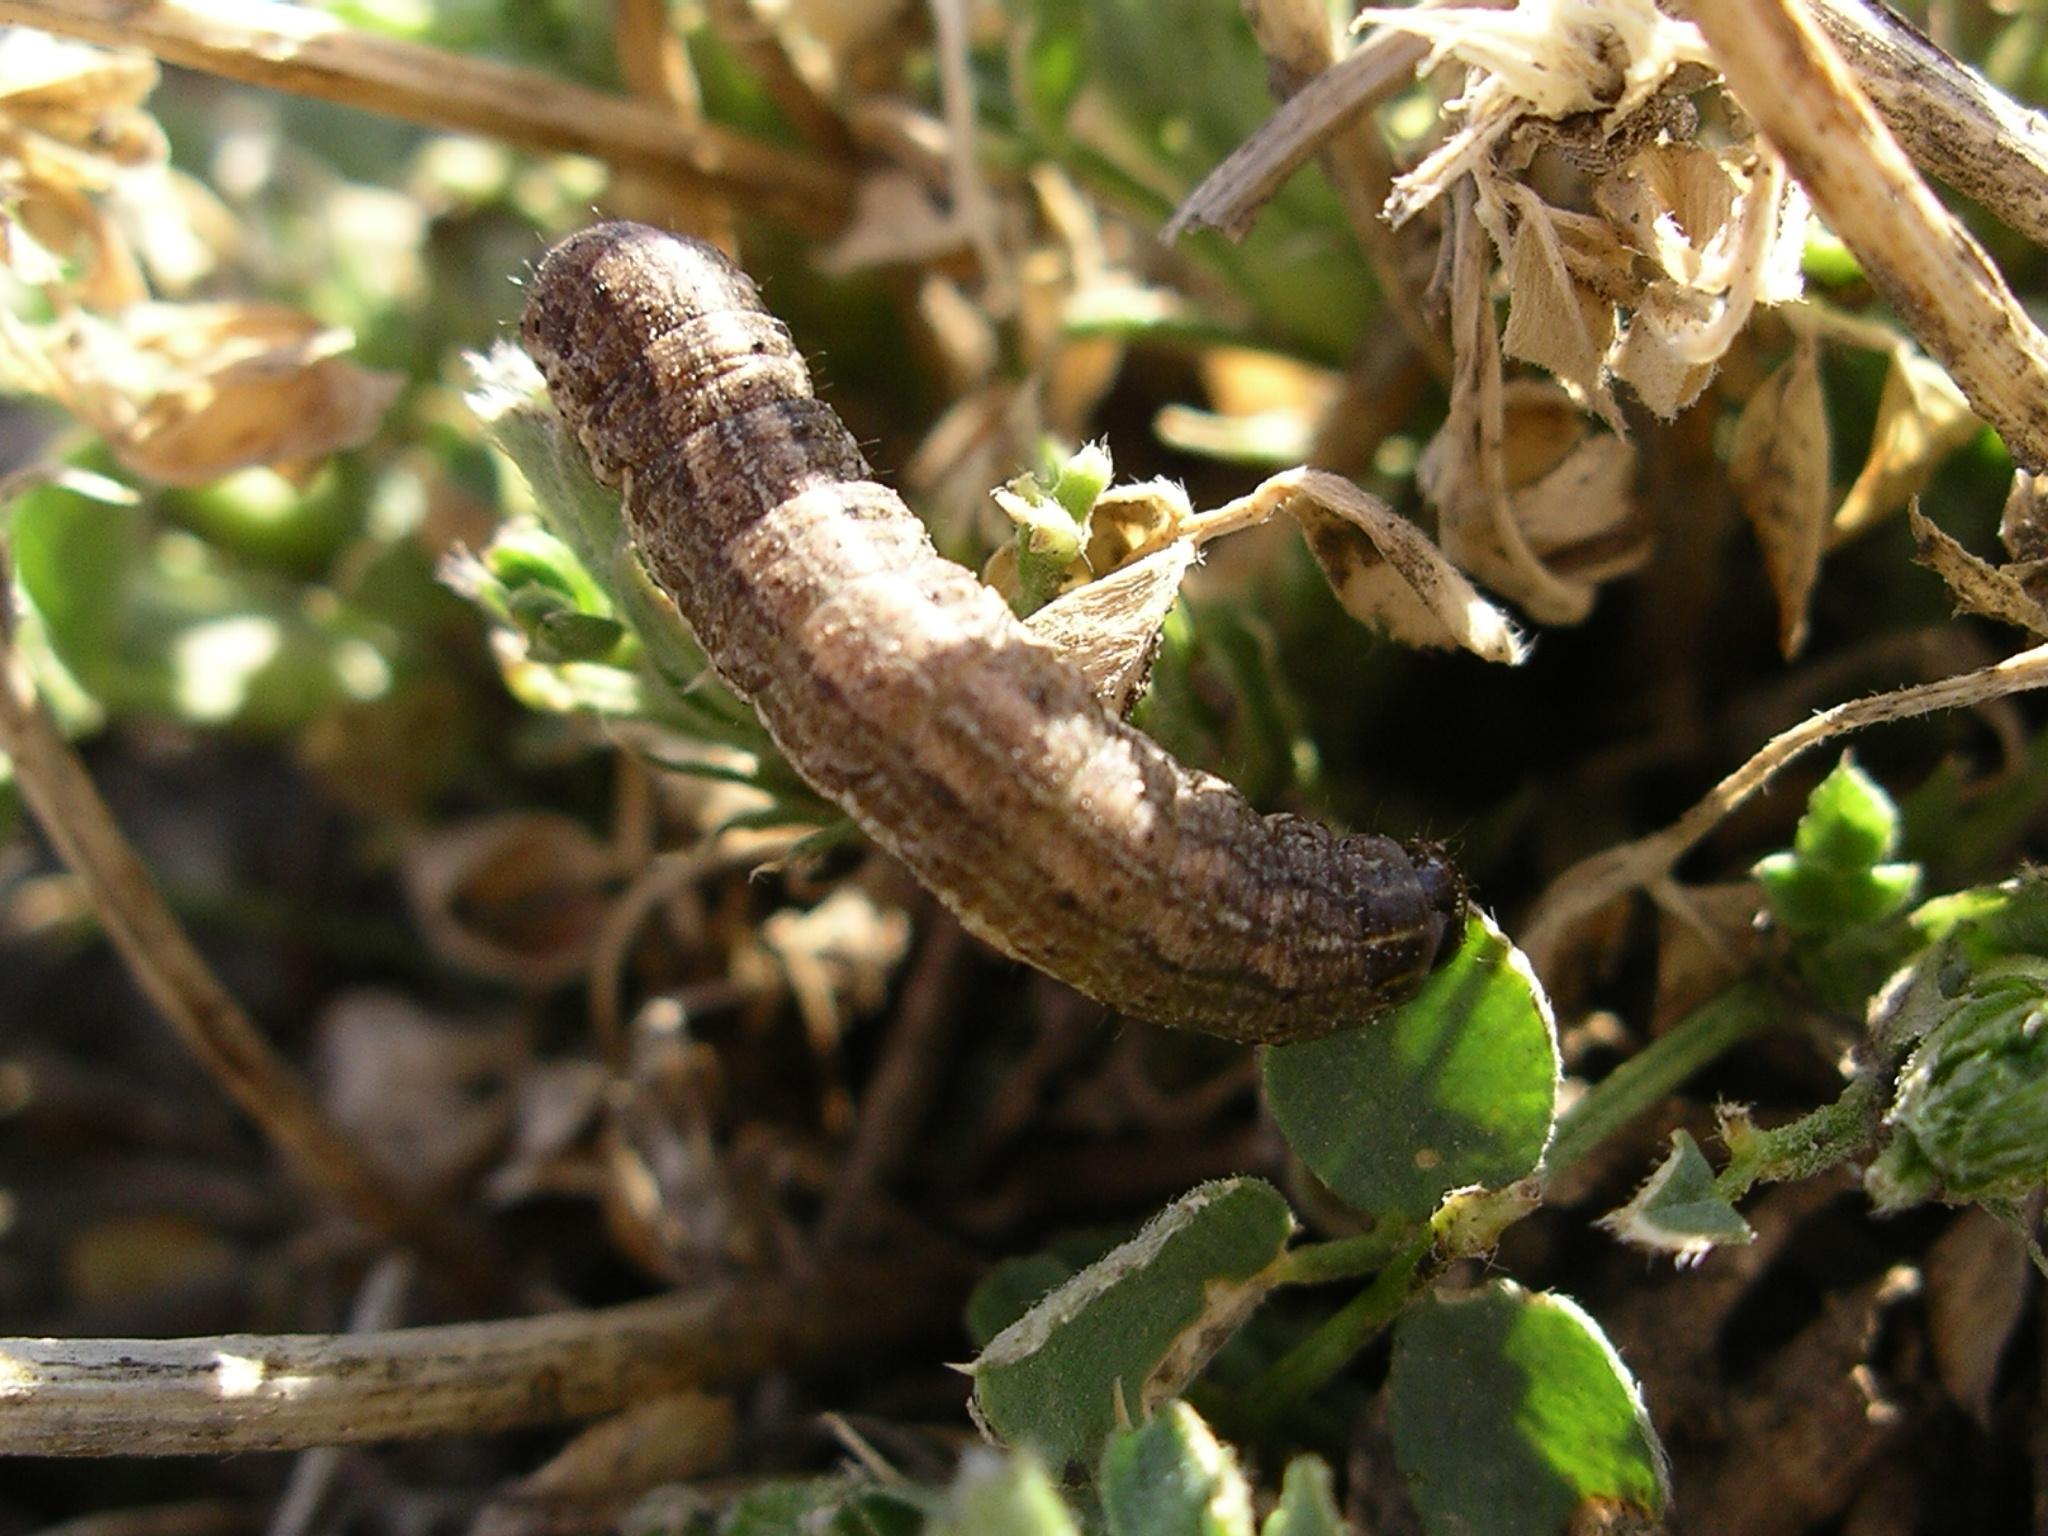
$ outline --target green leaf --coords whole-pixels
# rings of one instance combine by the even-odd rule
[[[675,605],[649,578],[628,536],[617,493],[594,479],[579,446],[573,441],[548,402],[538,374],[522,353],[503,347],[475,365],[479,381],[468,402],[494,442],[519,469],[534,493],[536,508],[547,534],[566,548],[568,559],[552,562],[540,557],[530,573],[538,580],[543,570],[575,592],[582,572],[601,589],[613,615],[626,624],[644,646],[648,665],[675,701],[685,698],[707,673],[704,659]]]
[[[1286,1468],[1280,1500],[1261,1529],[1260,1536],[1347,1536],[1349,1529],[1334,1499],[1330,1468],[1318,1457],[1307,1455],[1294,1458]]]
[[[889,1489],[875,1488],[844,1477],[765,1482],[733,1499],[718,1526],[719,1536],[917,1536],[924,1528],[924,1513],[913,1499]]]
[[[1027,1452],[1003,1456],[985,1449],[971,1452],[964,1458],[944,1508],[927,1527],[928,1536],[1080,1536],[1078,1527],[1041,1463]]]
[[[2029,955],[2048,955],[2048,874],[2032,870],[1997,885],[1979,887],[1932,899],[1916,909],[1911,920],[1914,930],[1928,942],[1952,936],[1969,959],[1980,967],[2000,958]]]
[[[1091,510],[1114,478],[1113,460],[1105,444],[1089,442],[1073,453],[1060,458],[1052,466],[1046,494],[1065,511],[1077,525],[1085,525]]]
[[[1432,975],[1419,996],[1380,1022],[1319,1040],[1268,1048],[1263,1058],[1267,1099],[1287,1141],[1321,1181],[1348,1204],[1382,1217],[1426,1218],[1452,1189],[1509,1184],[1536,1168],[1554,1115],[1559,1063],[1549,1007],[1525,960],[1485,916],[1474,915],[1458,952]]]
[[[26,493],[14,503],[10,517],[9,547],[17,579],[40,618],[49,648],[86,690],[98,695],[111,688],[117,668],[123,592],[146,550],[146,528],[134,508],[110,506],[58,486],[45,486]]]
[[[1888,793],[1845,754],[1833,771],[1813,791],[1795,833],[1793,852],[1805,863],[1845,871],[1865,870],[1890,856],[1897,847],[1899,815]]]
[[[53,655],[108,712],[161,715],[199,726],[237,725],[271,732],[294,729],[339,700],[379,698],[391,685],[392,671],[381,636],[330,603],[310,603],[299,586],[269,573],[238,569],[202,541],[184,532],[154,533],[135,509],[110,507],[64,488],[46,487],[20,499],[12,515],[16,573]]]
[[[1695,1262],[1716,1246],[1744,1245],[1754,1240],[1754,1233],[1732,1205],[1717,1192],[1714,1171],[1690,1135],[1682,1130],[1672,1133],[1673,1150],[1628,1204],[1602,1218],[1599,1223],[1627,1244],[1674,1256],[1682,1263]]]
[[[167,490],[161,498],[164,511],[241,561],[256,563],[306,579],[321,574],[362,529],[365,506],[351,469],[340,462],[329,462],[304,487],[269,468],[243,469],[203,487]]]
[[[1048,1252],[1004,1259],[993,1266],[971,1292],[964,1317],[971,1337],[978,1347],[985,1346],[1003,1330],[1024,1316],[1031,1307],[1074,1273],[1074,1266]]]
[[[1220,1443],[1194,1409],[1175,1401],[1146,1425],[1116,1433],[1103,1454],[1098,1483],[1110,1536],[1253,1536],[1250,1491],[1233,1453]]]
[[[1034,1445],[1054,1468],[1092,1459],[1117,1425],[1137,1420],[1186,1384],[1275,1283],[1270,1272],[1294,1229],[1292,1212],[1278,1192],[1260,1180],[1241,1178],[1203,1184],[1168,1207],[1134,1237],[1060,1285],[992,1340],[972,1365],[974,1413],[988,1431],[1005,1442]]]
[[[1764,858],[1753,871],[1762,883],[1775,920],[1789,932],[1804,935],[1832,934],[1878,922],[1901,911],[1919,890],[1920,870],[1916,864],[1882,862],[1897,850],[1900,822],[1898,810],[1884,790],[1845,755],[1834,771],[1814,790],[1795,833],[1793,850]]]
[[[1397,1325],[1389,1388],[1389,1416],[1396,1455],[1426,1528],[1434,1536],[1563,1536],[1594,1500],[1657,1519],[1668,1500],[1665,1461],[1634,1382],[1595,1323],[1576,1304],[1561,1296],[1529,1293],[1506,1281],[1470,1293],[1429,1298],[1409,1308]]]

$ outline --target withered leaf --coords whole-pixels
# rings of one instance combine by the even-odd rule
[[[1703,251],[1728,225],[1737,191],[1721,155],[1695,145],[1671,142],[1643,150],[1624,167],[1598,180],[1594,190],[1595,203],[1618,234],[1660,267],[1666,277],[1689,287],[1700,277]]]
[[[1916,560],[1936,572],[1948,587],[1959,608],[2016,626],[2038,636],[2048,637],[2048,610],[2023,582],[2019,569],[1994,567],[1972,553],[1924,516],[1915,502],[1909,505],[1909,521],[1916,545]]]
[[[1692,361],[1681,339],[1702,327],[1706,303],[1690,291],[1664,283],[1647,289],[1608,359],[1611,372],[1631,385],[1645,405],[1660,418],[1670,420],[1697,399],[1714,377],[1715,364]]]
[[[241,467],[298,463],[358,445],[372,433],[401,382],[396,376],[367,371],[339,356],[353,338],[293,309],[268,304],[134,305],[110,322],[74,313],[48,356],[62,380],[62,401],[101,433],[125,466],[166,484],[199,485]]]
[[[1303,469],[1287,477],[1297,490],[1286,506],[1300,524],[1310,548],[1348,613],[1407,644],[1430,647],[1458,646],[1491,661],[1517,665],[1525,656],[1525,646],[1504,613],[1485,599],[1418,527],[1348,480],[1327,472]]]
[[[1508,321],[1500,343],[1505,354],[1550,370],[1585,408],[1595,411],[1618,432],[1623,430],[1619,410],[1604,380],[1605,358],[1615,330],[1613,303],[1577,282],[1547,208],[1533,194],[1521,193],[1510,198],[1521,215],[1510,236],[1505,262],[1510,298]]]
[[[1754,529],[1779,607],[1780,650],[1788,659],[1798,653],[1806,638],[1808,602],[1817,576],[1830,507],[1829,480],[1830,442],[1815,342],[1803,336],[1790,359],[1773,372],[1753,394],[1738,420],[1729,468],[1730,480]]]
[[[400,866],[408,901],[428,942],[443,959],[481,975],[539,989],[561,984],[581,974],[588,964],[608,902],[607,888],[618,872],[618,857],[572,817],[532,811],[475,818],[420,835],[405,851]]]
[[[1103,703],[1116,714],[1126,717],[1144,690],[1163,624],[1174,605],[1181,583],[1197,557],[1193,543],[1179,539],[1167,547],[1067,592],[1025,618],[1025,628],[1051,645],[1080,670]]]
[[[1647,525],[1640,517],[1632,495],[1638,456],[1631,442],[1609,433],[1584,433],[1559,462],[1539,477],[1510,491],[1510,509],[1531,548],[1553,568],[1583,582],[1605,581],[1639,568],[1651,553]]]
[[[1451,328],[1455,365],[1450,410],[1417,466],[1418,485],[1439,511],[1439,536],[1444,555],[1547,623],[1578,623],[1591,610],[1592,584],[1568,579],[1547,568],[1513,518],[1507,487],[1505,386],[1491,306],[1487,296],[1484,239],[1470,197],[1462,194],[1454,206],[1451,271]]]
[[[131,165],[164,160],[167,146],[161,130],[139,106],[155,87],[159,73],[155,61],[144,53],[100,49],[27,29],[12,29],[0,38],[0,134],[25,131],[76,151],[86,159],[112,165]]]
[[[436,1014],[397,992],[364,989],[341,994],[323,1009],[317,1024],[319,1072],[325,1109],[393,1176],[413,1189],[444,1195],[483,1166],[509,1135],[513,1122],[513,1083],[528,1054],[524,1028],[508,1019],[471,1020]]]

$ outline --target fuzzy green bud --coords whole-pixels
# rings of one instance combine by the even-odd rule
[[[1893,1134],[1890,1144],[1866,1172],[1866,1187],[1880,1209],[1893,1209],[1935,1198],[1953,1202],[2018,1197],[2048,1182],[2048,961],[2032,957],[2004,962],[1979,972],[1958,990],[1949,1009],[1918,1043],[1900,1076],[1886,1121]]]

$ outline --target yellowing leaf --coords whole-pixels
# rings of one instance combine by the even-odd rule
[[[1776,369],[1752,395],[1737,424],[1728,475],[1754,528],[1779,607],[1781,652],[1788,658],[1797,654],[1806,639],[1808,602],[1816,579],[1829,510],[1829,436],[1815,343],[1803,337],[1790,360]]]
[[[1939,363],[1903,346],[1894,354],[1882,393],[1871,450],[1857,478],[1833,516],[1832,534],[1836,543],[1899,510],[1924,488],[1943,459],[1974,436],[1980,427],[1965,398]]]

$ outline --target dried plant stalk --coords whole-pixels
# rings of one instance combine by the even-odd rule
[[[1107,711],[1079,671],[1029,635],[994,591],[936,553],[923,527],[895,493],[878,484],[836,415],[814,398],[804,363],[745,277],[708,247],[643,227],[610,223],[574,235],[545,258],[530,288],[523,337],[600,478],[622,487],[635,538],[655,578],[674,596],[723,678],[752,701],[794,766],[920,876],[978,935],[1131,1015],[1244,1040],[1292,1040],[1367,1021],[1413,993],[1463,908],[1459,879],[1439,852],[1369,835],[1342,837],[1300,817],[1261,817],[1226,783],[1186,769]]]
[[[0,20],[103,44],[143,49],[170,63],[436,127],[491,136],[518,147],[546,152],[587,154],[612,164],[674,177],[765,203],[814,225],[834,225],[849,207],[850,185],[837,166],[816,164],[710,123],[683,125],[664,107],[592,91],[537,73],[403,41],[358,33],[316,10],[258,0],[227,5],[185,0],[0,0]]]
[[[1887,6],[1858,0],[1814,0],[1814,17],[1856,73],[1872,103],[1913,159],[1925,170],[1976,201],[2037,244],[2048,245],[2048,116],[2019,104],[1940,48]]]
[[[1796,758],[1833,737],[1881,723],[1912,718],[1945,709],[1969,707],[2048,686],[2048,644],[2021,651],[1996,664],[1959,675],[1836,705],[1777,735],[1671,825],[1648,836],[1610,848],[1570,867],[1544,891],[1521,934],[1521,944],[1540,973],[1550,973],[1574,928],[1610,901],[1663,879],[1685,853]]]
[[[960,1276],[947,1267],[899,1258],[887,1264],[848,1261],[799,1280],[744,1279],[610,1308],[501,1321],[335,1335],[237,1335],[183,1339],[0,1339],[0,1456],[216,1455],[479,1433],[590,1416],[689,1387],[736,1384],[775,1367],[827,1353],[905,1342],[944,1325],[960,1289]]]

